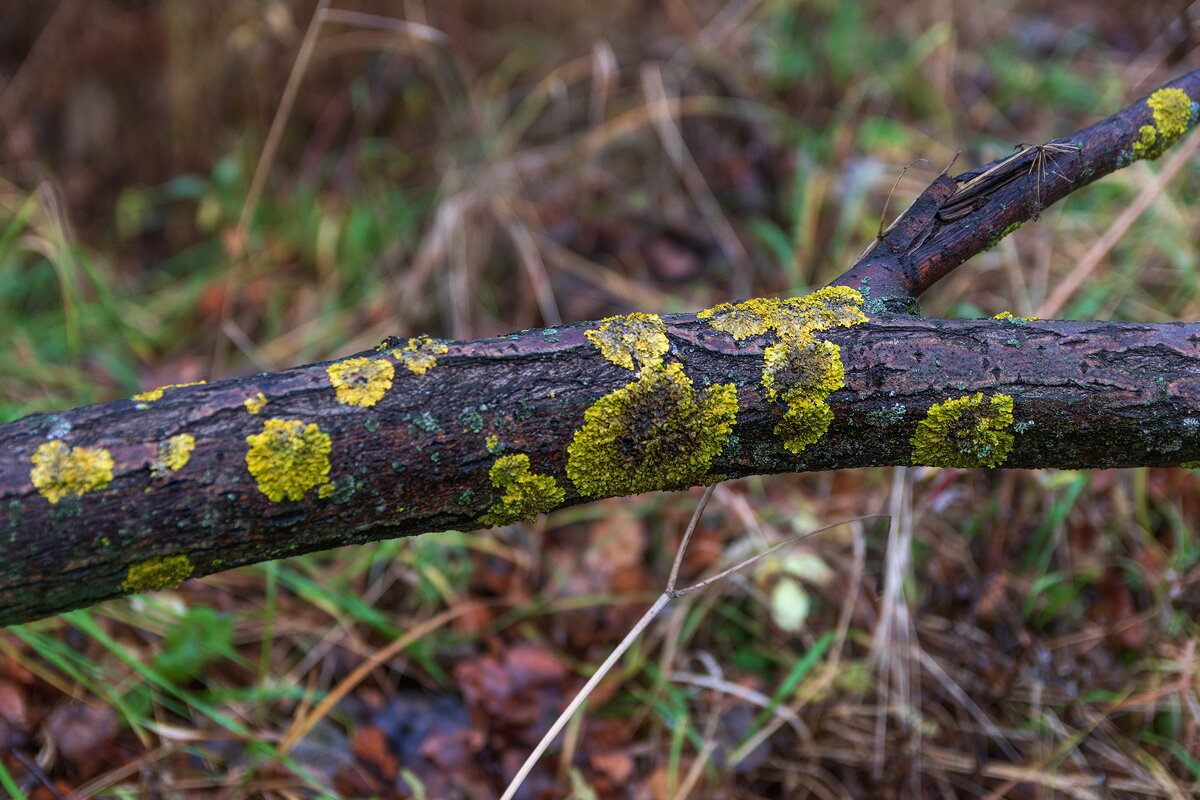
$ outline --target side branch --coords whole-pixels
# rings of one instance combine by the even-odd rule
[[[57,414],[36,415],[0,427],[0,623],[9,624],[249,563],[342,545],[453,528],[470,529],[508,523],[597,497],[685,487],[753,474],[919,463],[947,466],[1066,467],[1169,466],[1200,460],[1200,323],[1155,325],[1007,320],[941,320],[885,315],[862,317],[853,303],[840,306],[800,301],[759,301],[667,318],[636,314],[595,323],[469,342],[389,341],[356,357],[272,374],[179,388]]]
[[[1014,154],[956,176],[939,176],[873,246],[833,284],[852,287],[864,293],[872,310],[912,311],[916,297],[974,255],[994,246],[1000,239],[1065,196],[1138,159],[1158,157],[1200,120],[1200,71],[1195,71],[1167,84],[1123,110],[1081,131],[1039,146],[1019,146]]]

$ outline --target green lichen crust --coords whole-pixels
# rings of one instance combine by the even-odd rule
[[[1013,425],[1013,398],[999,393],[986,399],[981,391],[976,394],[948,400],[932,406],[918,425],[915,433],[910,441],[913,446],[912,461],[914,465],[966,468],[1002,466],[1014,444]]]
[[[275,503],[284,499],[301,500],[308,489],[327,483],[330,466],[328,456],[331,450],[331,438],[315,424],[292,419],[267,419],[261,433],[248,436],[246,440],[250,447],[246,455],[246,463],[261,492]]]
[[[394,367],[388,360],[361,357],[348,359],[328,366],[326,372],[335,391],[337,401],[342,404],[366,407],[374,406],[391,387],[394,376]]]
[[[525,454],[515,454],[499,457],[490,469],[489,475],[493,485],[506,491],[501,499],[491,505],[479,519],[482,524],[490,526],[506,525],[521,521],[531,521],[539,514],[549,511],[561,504],[565,498],[565,491],[551,475],[531,473],[529,456]]]
[[[126,578],[121,587],[125,592],[136,593],[178,588],[194,571],[194,566],[186,554],[166,557],[158,557],[135,563],[129,567]]]
[[[606,359],[624,368],[632,370],[661,365],[663,356],[669,351],[669,344],[665,325],[659,315],[643,313],[632,313],[627,315],[610,317],[603,320],[597,329],[585,332],[585,336],[598,348]]]
[[[1153,124],[1139,127],[1139,139],[1133,143],[1133,159],[1156,159],[1196,123],[1200,108],[1183,90],[1176,88],[1166,88],[1155,91],[1147,100],[1147,104],[1153,113]]]
[[[192,435],[184,433],[169,438],[158,445],[158,462],[165,470],[177,471],[187,464],[195,447],[195,439]]]
[[[69,496],[81,496],[87,492],[104,488],[112,481],[114,461],[110,453],[103,448],[69,447],[61,441],[56,440],[40,445],[32,457],[31,482],[50,503],[54,504]]]
[[[576,431],[568,450],[567,475],[581,494],[588,496],[622,496],[654,490],[676,490],[699,484],[726,443],[735,424],[738,407],[737,390],[732,384],[716,384],[697,391],[679,363],[642,370],[639,379],[597,400],[586,410],[584,426]]]
[[[712,327],[730,334],[737,340],[774,331],[781,335],[795,335],[840,327],[848,327],[868,321],[861,309],[864,299],[859,291],[848,287],[834,286],[823,288],[806,296],[788,299],[756,298],[737,304],[725,303],[698,313],[697,318],[708,321]]]
[[[391,355],[401,364],[414,374],[421,375],[437,365],[437,356],[448,352],[448,345],[426,336],[420,336],[409,339],[404,347],[391,350]]]

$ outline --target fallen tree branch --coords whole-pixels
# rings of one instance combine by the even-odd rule
[[[879,465],[1088,468],[1180,465],[1200,460],[1200,324],[1085,323],[1018,319],[943,320],[893,313],[954,267],[1070,191],[1137,157],[1154,157],[1196,122],[1199,71],[1077,135],[952,178],[942,175],[838,283],[806,298],[750,301],[686,315],[637,314],[471,342],[391,339],[353,358],[212,384],[170,387],[116,402],[26,418],[0,427],[0,623],[10,624],[238,566],[341,545],[452,528],[469,529],[513,523],[565,505],[659,489],[677,489],[745,475]]]

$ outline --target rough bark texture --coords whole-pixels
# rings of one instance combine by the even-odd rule
[[[1137,156],[1154,156],[1195,122],[1200,72],[1170,84],[1188,94],[1171,119],[1146,100],[1076,135],[1043,175],[1020,159],[937,181],[839,283],[862,291],[824,290],[813,302],[756,301],[699,315],[636,315],[473,342],[390,340],[358,357],[212,384],[167,389],[160,395],[23,418],[0,429],[0,624],[10,624],[249,563],[347,544],[453,528],[472,529],[524,519],[553,508],[607,496],[683,487],[751,474],[921,463],[943,466],[1067,467],[1168,466],[1200,461],[1200,324],[1142,324],[1004,320],[941,320],[894,313],[939,277],[1047,204]]]

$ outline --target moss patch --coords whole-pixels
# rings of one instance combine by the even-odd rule
[[[104,488],[112,481],[114,461],[110,453],[103,448],[71,447],[58,440],[41,444],[32,457],[31,482],[50,503],[54,504],[67,497],[78,497],[87,492]]]
[[[918,425],[915,433],[911,439],[913,464],[940,467],[997,467],[1004,463],[1014,443],[1013,426],[1013,400],[1010,396],[998,394],[985,399],[982,391],[975,394],[949,400],[932,406]]]
[[[363,407],[369,407],[375,405],[391,387],[394,374],[394,367],[388,360],[361,357],[347,360],[330,365],[325,369],[336,394],[336,399],[339,403]]]
[[[283,499],[300,500],[308,489],[327,483],[330,466],[328,456],[331,450],[331,439],[314,423],[307,424],[293,419],[268,419],[261,433],[248,436],[246,440],[250,447],[246,455],[247,468],[255,479],[261,492],[275,503]]]
[[[1153,114],[1153,124],[1140,126],[1138,140],[1134,142],[1132,150],[1134,159],[1156,159],[1196,123],[1200,108],[1183,90],[1176,88],[1164,88],[1156,91],[1147,99],[1147,103]]]
[[[448,352],[448,346],[444,343],[427,336],[419,336],[408,340],[404,347],[391,350],[391,355],[401,364],[414,374],[423,374],[437,365],[437,356]]]
[[[597,400],[586,410],[584,426],[576,431],[568,450],[567,475],[582,494],[589,496],[629,495],[647,491],[687,488],[702,482],[714,458],[719,454],[730,436],[738,410],[736,386],[721,383],[697,391],[679,363],[643,370],[639,379]]]
[[[565,492],[551,475],[531,473],[529,456],[525,454],[513,454],[498,458],[490,469],[489,476],[493,485],[506,491],[501,499],[491,505],[479,519],[482,524],[492,526],[505,525],[520,521],[533,520],[538,514],[548,512],[562,503],[565,498]]]
[[[585,332],[585,336],[600,350],[604,357],[615,364],[630,370],[660,366],[664,355],[669,351],[669,344],[665,325],[658,315],[643,313],[632,313],[627,315],[610,317],[603,320],[597,329]]]
[[[194,571],[194,566],[186,555],[153,558],[133,564],[128,568],[127,575],[121,587],[125,592],[136,593],[178,588]]]

